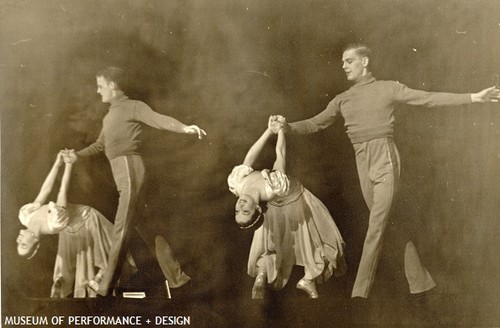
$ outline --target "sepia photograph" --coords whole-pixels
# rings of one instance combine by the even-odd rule
[[[500,327],[500,81],[500,2],[496,0],[107,0],[0,0],[1,200],[0,327],[86,327],[298,327]]]

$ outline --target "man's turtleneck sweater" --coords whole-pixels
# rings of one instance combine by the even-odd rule
[[[124,95],[118,95],[110,101],[111,105],[108,112],[103,120],[103,126],[97,141],[85,148],[77,152],[77,156],[90,156],[102,151],[104,151],[109,160],[119,156],[139,154],[139,146],[141,142],[140,136],[142,129],[141,122],[155,128],[181,133],[183,130],[184,124],[171,117],[163,115],[153,111],[149,106],[140,101],[132,100]]]
[[[457,106],[471,103],[471,94],[437,93],[410,89],[404,85],[394,81],[377,81],[370,73],[346,91],[338,95],[330,102],[325,110],[312,118],[301,121],[290,123],[291,133],[304,134],[316,132],[331,125],[339,115],[343,116],[348,135],[352,143],[358,143],[375,139],[393,136],[394,124],[394,109],[397,104],[404,104],[428,107]]]

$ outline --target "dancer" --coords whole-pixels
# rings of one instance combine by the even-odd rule
[[[400,83],[393,81],[378,81],[372,75],[370,67],[371,50],[364,44],[350,44],[344,50],[342,60],[347,79],[354,84],[350,89],[338,95],[330,102],[325,110],[312,118],[288,124],[283,116],[278,116],[277,120],[285,125],[286,133],[297,134],[310,134],[326,128],[334,123],[339,116],[343,116],[348,135],[353,145],[362,192],[370,212],[368,229],[358,270],[351,297],[368,298],[373,284],[381,250],[383,237],[400,179],[400,163],[399,154],[393,139],[394,111],[396,104],[405,104],[429,107],[455,106],[473,103],[498,102],[500,90],[493,86],[473,94],[434,93],[411,89]],[[437,285],[420,261],[416,248],[412,241],[407,241],[405,248],[404,262],[406,277],[408,281],[411,294],[419,294],[430,290]]]
[[[304,274],[295,287],[306,292],[310,298],[318,298],[316,284],[325,281],[333,275],[339,276],[345,273],[344,242],[333,219],[325,206],[296,179],[286,175],[286,145],[284,129],[276,121],[276,117],[270,117],[267,129],[249,150],[242,165],[234,167],[228,178],[229,190],[238,197],[235,207],[235,220],[242,229],[255,229],[248,260],[248,274],[255,278],[252,294],[252,298],[264,298],[266,284],[273,289],[281,290],[289,280],[293,265],[304,266]],[[273,134],[277,134],[276,157],[272,170],[255,171],[252,166],[268,140]]]
[[[58,234],[58,247],[53,276],[53,284],[51,290],[51,297],[60,298],[73,296],[79,298],[97,296],[87,284],[91,280],[100,281],[108,262],[108,255],[111,243],[111,234],[113,225],[100,213],[90,206],[67,203],[67,192],[71,176],[72,164],[63,162],[62,152],[59,152],[53,165],[41,188],[40,192],[33,202],[22,206],[19,213],[19,219],[26,228],[20,230],[17,240],[17,251],[20,256],[30,259],[36,254],[40,245],[41,235]],[[56,203],[52,202],[46,203],[55,183],[61,165],[65,166]]]
[[[112,247],[110,251],[109,263],[98,289],[98,294],[102,296],[109,296],[119,278],[121,270],[131,237],[132,230],[139,222],[137,208],[142,191],[142,186],[145,179],[145,169],[140,149],[142,125],[145,124],[155,128],[179,133],[196,134],[200,140],[205,135],[205,131],[195,125],[186,125],[171,117],[156,113],[146,104],[140,101],[129,99],[123,91],[124,72],[120,68],[114,67],[107,67],[96,74],[97,91],[101,96],[102,102],[111,104],[108,112],[104,118],[101,132],[96,142],[77,152],[70,150],[69,155],[72,161],[76,161],[78,158],[91,156],[103,151],[110,162],[113,175],[119,194],[119,199],[112,236]]]

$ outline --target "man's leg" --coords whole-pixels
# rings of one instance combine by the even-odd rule
[[[184,273],[179,262],[175,257],[171,248],[166,239],[162,236],[159,235],[155,237],[155,252],[158,263],[162,272],[163,272],[164,276],[169,283],[169,288],[176,288],[180,287],[186,283],[191,279],[188,275]]]
[[[399,163],[397,151],[391,139],[377,139],[354,145],[355,149],[359,177],[364,198],[370,211],[368,230],[365,239],[361,259],[352,293],[352,297],[360,297],[367,298],[373,284],[378,264],[383,243],[383,235],[386,228],[399,176]]]
[[[410,293],[415,294],[424,292],[434,288],[436,284],[430,274],[422,264],[415,246],[412,241],[408,241],[405,246],[404,262],[405,274],[409,285]]]
[[[135,223],[134,220],[137,202],[144,179],[144,165],[140,156],[136,155],[131,155],[127,156],[121,156],[110,161],[113,174],[119,195],[119,201],[114,223],[112,234],[112,242],[108,261],[108,265],[104,273],[103,278],[99,286],[98,294],[106,296],[115,285],[120,275],[121,269],[127,253],[127,246],[130,236],[130,230]]]

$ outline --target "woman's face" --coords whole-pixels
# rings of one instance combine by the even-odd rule
[[[240,225],[244,225],[250,222],[256,210],[257,206],[256,202],[252,198],[245,195],[242,195],[237,201],[235,207],[235,218],[236,222]]]
[[[35,236],[36,235],[27,229],[22,229],[20,231],[16,241],[17,243],[17,248],[18,254],[22,256],[26,256],[32,252],[34,248],[37,244],[39,240],[39,238]]]

